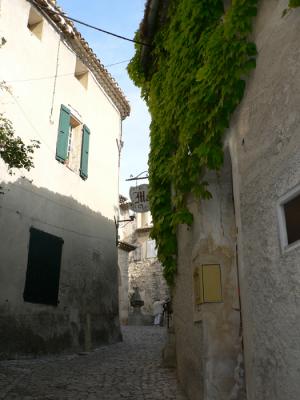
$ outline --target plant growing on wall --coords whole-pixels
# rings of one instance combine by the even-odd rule
[[[39,147],[39,142],[32,140],[30,145],[25,145],[20,137],[16,136],[11,122],[10,120],[3,116],[3,114],[0,114],[0,156],[4,161],[7,165],[10,173],[12,173],[12,169],[15,168],[19,169],[24,168],[28,170],[33,167],[32,154],[33,156],[34,149]]]
[[[0,115],[0,156],[4,161],[7,164],[9,173],[12,174],[12,169],[16,168],[19,169],[24,168],[29,171],[33,166],[33,154],[35,149],[40,147],[39,145],[39,141],[31,140],[31,145],[25,145],[20,137],[16,136],[11,121],[5,117],[1,112]],[[0,84],[0,89],[10,92],[9,88],[3,80]],[[1,37],[0,42],[0,49],[5,45],[7,41],[4,37]]]
[[[289,7],[291,8],[295,8],[300,7],[300,0],[289,0]]]
[[[231,115],[243,97],[245,86],[245,77],[255,66],[256,46],[247,39],[252,29],[252,20],[257,11],[257,0],[233,0],[230,8],[224,13],[223,0],[170,0],[167,15],[162,24],[156,29],[146,66],[141,61],[143,50],[140,45],[136,45],[136,53],[128,67],[129,75],[140,89],[149,108],[152,118],[150,129],[151,145],[149,164],[150,203],[154,226],[151,235],[156,241],[158,248],[158,256],[164,267],[165,276],[169,284],[173,283],[176,270],[177,243],[176,238],[178,224],[192,224],[193,217],[187,206],[187,196],[191,193],[199,198],[207,199],[211,196],[203,176],[207,169],[218,170],[223,164],[223,134],[228,127]],[[144,40],[141,28],[135,36],[140,40]]]

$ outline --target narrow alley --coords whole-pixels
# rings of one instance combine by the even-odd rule
[[[161,351],[164,344],[165,329],[151,326],[125,326],[123,330],[123,342],[107,346],[103,346],[90,353],[44,357],[32,359],[0,361],[0,400],[64,400],[68,399],[77,400],[120,400],[124,399],[139,400],[186,400],[177,385],[175,371],[161,366]]]

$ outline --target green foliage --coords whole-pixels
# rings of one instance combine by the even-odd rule
[[[289,7],[291,8],[295,8],[300,7],[300,0],[289,0]]]
[[[300,0],[289,0],[288,8],[284,9],[282,13],[282,17],[284,17],[290,12],[292,8],[295,8],[300,7]]]
[[[247,40],[252,28],[252,20],[257,10],[257,0],[233,0],[230,9],[224,15],[223,0],[170,0],[167,21],[155,34],[151,56],[151,64],[146,74],[141,65],[141,46],[136,45],[136,53],[128,67],[128,71],[135,84],[141,88],[142,94],[148,105],[152,117],[151,130],[151,146],[149,164],[150,203],[154,226],[151,235],[156,241],[158,248],[158,256],[164,267],[165,276],[169,284],[173,283],[176,270],[177,245],[176,236],[178,225],[183,224],[192,225],[193,217],[186,205],[187,195],[191,193],[198,197],[207,199],[211,196],[203,177],[205,169],[218,170],[223,164],[223,148],[222,137],[229,124],[231,115],[243,97],[245,86],[245,77],[255,66],[256,46]]]
[[[34,149],[39,147],[39,142],[32,140],[32,145],[25,145],[20,137],[16,137],[11,121],[4,117],[3,114],[0,114],[0,156],[4,161],[7,164],[9,172],[12,173],[12,169],[15,168],[19,169],[24,168],[29,171],[33,166],[32,156]]]

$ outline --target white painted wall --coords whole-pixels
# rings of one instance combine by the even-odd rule
[[[12,120],[17,134],[26,140],[35,139],[41,141],[41,147],[35,154],[35,168],[26,176],[33,180],[33,184],[39,187],[45,187],[54,192],[72,197],[93,210],[101,212],[105,217],[112,219],[116,212],[114,207],[118,208],[118,156],[116,140],[120,135],[121,126],[119,113],[90,73],[87,91],[74,76],[76,56],[61,39],[53,27],[45,21],[42,39],[38,39],[27,27],[30,3],[24,0],[3,0],[1,22],[2,36],[8,41],[1,49],[0,79],[8,84],[13,95],[1,92],[1,107],[7,117]],[[80,120],[90,128],[89,178],[85,181],[55,160],[57,133],[61,103],[77,111]],[[6,181],[16,180],[24,171],[12,178],[0,173]],[[58,76],[55,84],[56,61],[58,56]],[[51,119],[52,96],[55,89],[53,112]]]
[[[1,335],[3,339],[0,354],[27,351],[56,351],[69,347],[88,347],[93,343],[116,341],[119,337],[117,255],[114,218],[118,211],[118,151],[116,141],[120,136],[121,120],[119,112],[90,73],[88,89],[84,88],[74,76],[76,56],[53,27],[45,20],[41,41],[26,28],[31,4],[24,0],[1,0],[0,37],[5,37],[6,43],[0,50],[0,82],[5,81],[10,91],[0,90],[0,110],[12,121],[16,132],[27,144],[33,139],[41,141],[40,147],[34,154],[34,167],[30,172],[18,171],[12,176],[8,174],[5,164],[0,160],[0,182],[5,194],[0,197],[0,313],[3,318]],[[62,258],[58,307],[24,303],[23,296],[28,256],[29,230],[31,226],[63,238],[64,242]],[[90,128],[89,167],[86,181],[55,159],[58,126],[61,103],[70,108],[78,118]],[[56,67],[58,76],[55,83]]]

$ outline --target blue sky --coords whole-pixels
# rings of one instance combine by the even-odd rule
[[[125,63],[109,67],[108,65],[131,59],[134,53],[134,43],[121,40],[85,27],[81,25],[77,25],[77,27],[101,61],[116,80],[129,101],[131,106],[131,114],[123,123],[123,135],[124,145],[121,156],[120,187],[120,192],[128,197],[128,191],[131,184],[125,181],[131,174],[135,176],[141,172],[147,169],[147,161],[149,149],[149,130],[150,118],[146,106],[140,97],[140,93],[139,89],[135,87],[129,78],[126,70],[127,62]],[[121,35],[126,37],[133,38],[134,34],[138,27],[143,16],[145,0],[58,0],[57,3],[69,16],[83,21],[101,28]]]

